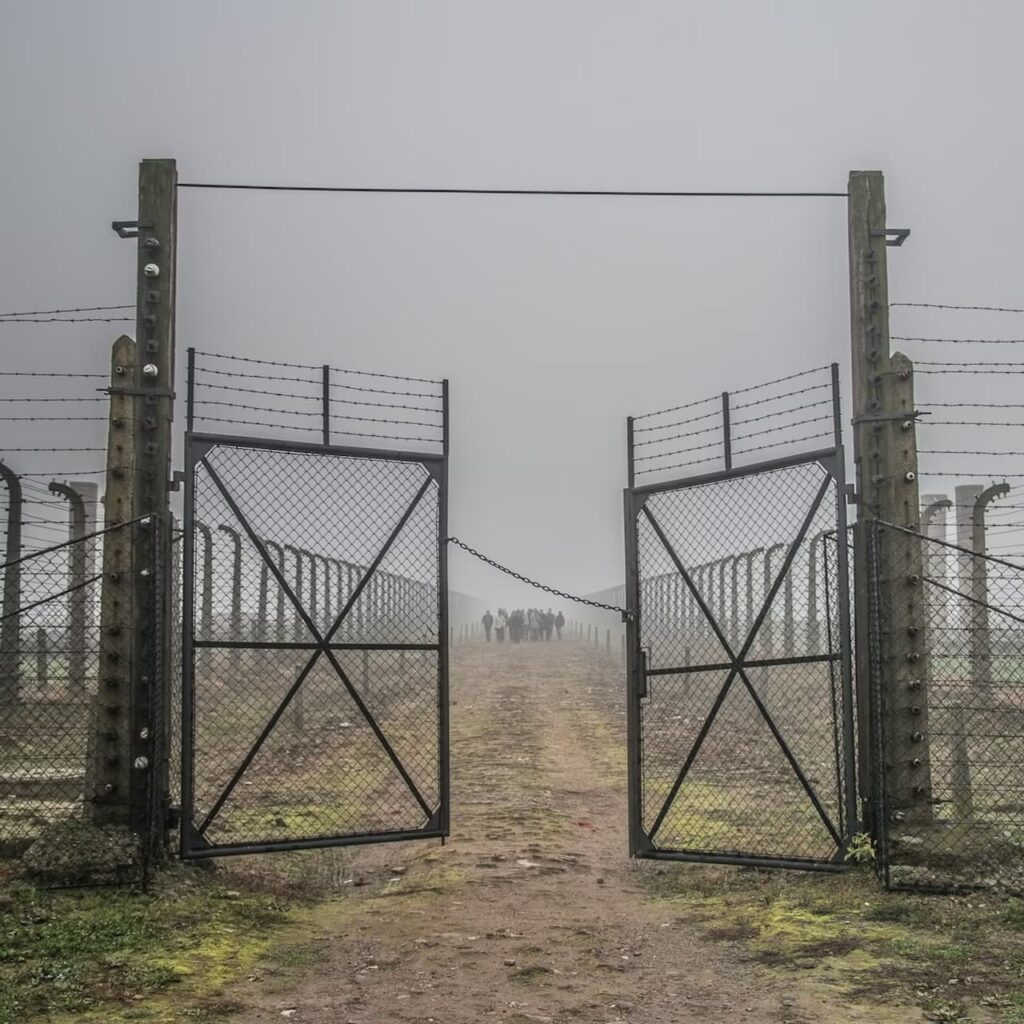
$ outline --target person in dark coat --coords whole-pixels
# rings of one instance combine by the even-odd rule
[[[491,630],[493,625],[494,619],[488,608],[481,620],[484,628],[486,641],[490,643],[491,635]]]
[[[560,641],[562,634],[562,630],[565,624],[565,619],[563,614],[560,610],[555,617],[554,623],[557,634],[557,637]]]

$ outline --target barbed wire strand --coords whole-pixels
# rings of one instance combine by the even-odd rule
[[[202,352],[197,350],[195,354],[201,356],[241,362],[307,370],[320,370],[321,366],[310,364],[298,364],[216,353]],[[376,377],[420,383],[435,384],[440,385],[443,381],[390,374],[381,372],[363,371],[342,368],[328,367],[332,373],[339,373],[355,375]]]
[[[1024,314],[1024,308],[1017,308],[971,305],[963,305],[915,302],[889,302],[890,308],[898,307],[927,308],[950,310],[986,311]]]
[[[0,319],[14,316],[36,316],[56,314],[64,314],[86,312],[95,312],[119,310],[134,309],[136,304],[105,305],[88,307],[75,307],[51,309],[20,311],[0,313]]]

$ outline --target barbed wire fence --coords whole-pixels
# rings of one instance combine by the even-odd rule
[[[1024,805],[1013,796],[1024,781],[1024,401],[1019,400],[1019,379],[1024,369],[1024,316],[1021,307],[899,302],[890,304],[896,324],[890,339],[908,353],[912,364],[921,492],[921,564],[926,636],[926,677],[917,681],[927,728],[929,811],[912,817],[886,799],[885,786],[875,795],[883,807],[878,838],[882,874],[891,886],[947,891],[968,886],[1024,890]],[[906,528],[897,523],[880,524],[872,541],[876,548]],[[879,715],[888,714],[886,689],[876,680],[874,697]],[[882,750],[899,777],[912,771]],[[882,630],[889,610],[882,606]]]

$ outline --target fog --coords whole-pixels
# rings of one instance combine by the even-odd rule
[[[0,181],[3,185],[0,312],[133,302],[135,251],[108,224],[135,216],[137,164],[142,157],[175,157],[181,181],[417,187],[844,191],[850,168],[886,171],[890,225],[913,229],[905,248],[890,250],[891,299],[1020,306],[1019,57],[1024,10],[1016,3],[864,2],[860,4],[724,2],[703,8],[669,2],[268,3],[0,2]],[[620,582],[626,417],[836,361],[848,382],[849,346],[845,201],[833,198],[719,199],[350,195],[182,190],[179,195],[178,369],[186,348],[451,380],[451,533],[521,572],[579,593]],[[106,372],[111,341],[126,324],[0,324],[4,370]],[[496,607],[555,603],[454,551],[450,584]],[[15,425],[2,447],[102,445],[102,423]],[[4,457],[17,470],[85,470],[98,464],[96,454],[23,453]],[[3,395],[91,393],[102,381],[68,385],[6,379]],[[953,332],[1006,330],[982,315],[962,314]],[[903,311],[899,327],[950,329]]]

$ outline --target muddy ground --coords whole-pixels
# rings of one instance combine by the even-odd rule
[[[927,978],[879,998],[871,975],[889,973],[878,954],[899,938],[889,921],[844,929],[842,909],[877,893],[870,876],[851,883],[804,876],[812,894],[834,884],[844,897],[836,907],[827,901],[803,928],[800,905],[762,873],[631,861],[627,855],[622,667],[618,659],[577,643],[512,645],[473,643],[455,649],[453,661],[453,834],[447,845],[366,848],[345,853],[333,882],[342,886],[341,899],[329,899],[306,921],[310,933],[276,964],[272,958],[226,994],[241,1021],[477,1024],[480,1020],[673,1024],[692,1021],[820,1022],[922,1020],[929,1007],[943,1020],[963,1020]],[[952,977],[957,966],[944,966],[939,973]]]
[[[477,1024],[486,1021],[574,1024],[682,1024],[699,1021],[829,1024],[942,1021],[958,1024],[1024,1024],[1024,903],[997,895],[923,896],[883,892],[867,867],[840,876],[633,861],[627,857],[623,683],[619,657],[566,641],[512,647],[470,642],[453,650],[453,832],[450,840],[235,858],[202,867],[171,865],[145,894],[128,890],[47,890],[11,872],[0,878],[0,1022],[198,1024],[276,1022],[331,1024]]]

